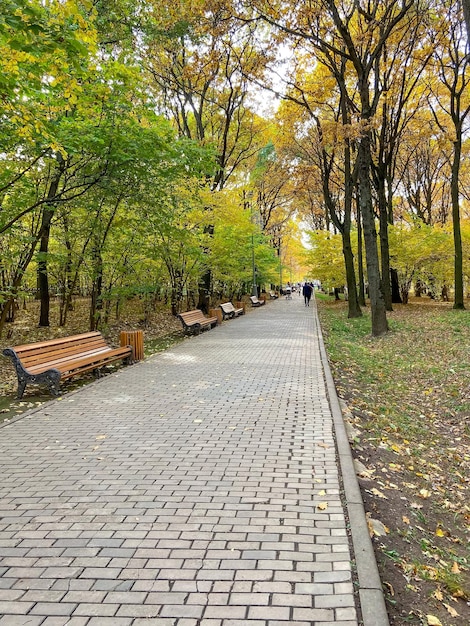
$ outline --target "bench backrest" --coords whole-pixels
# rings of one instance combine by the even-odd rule
[[[231,302],[227,302],[227,303],[220,304],[220,308],[226,313],[230,313],[235,312],[235,308]]]
[[[259,301],[257,296],[250,296],[250,300],[254,303],[258,303]]]
[[[179,316],[184,320],[186,324],[192,324],[200,322],[204,322],[208,320],[204,315],[202,311],[196,309],[196,310],[180,313]]]
[[[35,365],[48,362],[58,357],[71,356],[86,352],[101,351],[104,349],[110,349],[100,332],[94,331],[88,333],[30,344],[19,345],[13,348],[25,368]]]

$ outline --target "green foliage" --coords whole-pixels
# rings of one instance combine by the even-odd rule
[[[420,280],[424,283],[431,283],[437,287],[452,283],[453,271],[453,259],[452,236],[449,230],[439,225],[428,225],[417,221],[412,223],[400,223],[389,227],[389,236],[391,264],[398,272],[400,287],[402,296],[406,298],[412,283]]]
[[[309,275],[321,281],[324,288],[329,289],[346,284],[346,277],[342,247],[342,239],[340,234],[333,234],[326,231],[315,231],[309,233],[310,243],[310,247],[305,254],[305,262],[309,271]]]
[[[220,290],[229,295],[242,292],[244,286],[253,284],[253,255],[256,271],[256,279],[258,284],[268,284],[276,281],[278,273],[278,262],[270,244],[261,231],[258,225],[253,222],[253,217],[249,209],[241,209],[241,202],[238,193],[225,191],[214,196],[215,204],[213,211],[213,217],[215,226],[211,249],[210,262],[215,282],[220,285]]]

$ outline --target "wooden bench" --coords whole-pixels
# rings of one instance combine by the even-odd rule
[[[272,291],[269,292],[270,296],[270,299],[276,299],[278,298],[278,294]]]
[[[100,332],[94,331],[78,335],[6,348],[3,352],[5,356],[10,357],[16,370],[18,381],[17,399],[22,398],[27,383],[40,384],[45,384],[53,395],[59,395],[60,390],[59,382],[88,371],[93,371],[99,375],[99,369],[108,364],[121,359],[132,362],[133,358],[133,349],[131,345],[113,349],[109,346]]]
[[[258,307],[264,305],[265,305],[266,301],[264,300],[260,300],[256,297],[258,296],[250,296],[250,299],[253,307]]]
[[[212,327],[217,325],[218,321],[217,317],[206,317],[201,310],[197,309],[191,311],[179,313],[177,317],[182,321],[184,332],[187,334],[199,334],[201,330],[207,329],[211,329]]]
[[[227,302],[219,305],[222,311],[223,320],[227,319],[231,319],[240,315],[243,315],[245,312],[243,308],[235,308],[231,302]]]

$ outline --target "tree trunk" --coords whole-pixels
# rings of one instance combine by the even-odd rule
[[[345,229],[342,233],[343,253],[345,263],[347,287],[348,291],[348,318],[357,318],[362,317],[362,312],[359,303],[354,264],[354,255],[352,249],[349,230]]]
[[[381,282],[376,229],[372,198],[370,174],[371,170],[371,152],[369,131],[365,131],[359,143],[358,152],[359,166],[358,170],[359,200],[363,225],[366,254],[367,276],[368,281],[372,323],[372,336],[382,336],[389,330],[387,320],[385,303],[381,289]]]
[[[99,329],[101,318],[101,312],[103,307],[102,298],[102,291],[104,266],[101,254],[96,248],[93,255],[94,277],[92,287],[89,321],[89,330],[92,331]]]
[[[459,178],[461,154],[461,144],[460,133],[458,133],[459,137],[454,143],[454,150],[452,168],[451,187],[452,209],[453,228],[454,250],[454,279],[455,285],[454,302],[453,309],[465,309],[464,302],[463,269],[463,259],[462,242],[460,222],[459,193]]]
[[[402,303],[402,299],[400,293],[398,274],[397,270],[391,267],[390,272],[391,279],[392,295],[392,303]]]
[[[39,327],[48,327],[50,324],[49,320],[50,302],[49,283],[48,276],[47,259],[50,231],[50,227],[54,211],[47,206],[46,207],[43,214],[39,252],[38,269],[38,285],[40,297],[40,310]]]
[[[363,239],[362,218],[361,216],[358,198],[359,198],[359,192],[357,189],[357,218],[358,240],[358,249],[357,253],[358,261],[358,271],[359,293],[359,305],[366,307],[365,288],[364,272],[363,253]]]
[[[462,0],[463,11],[464,13],[464,17],[466,25],[467,35],[467,39],[470,43],[470,0]]]
[[[377,172],[378,180],[378,194],[379,216],[380,249],[381,267],[381,289],[383,294],[385,305],[387,311],[392,311],[392,294],[390,276],[390,258],[388,232],[388,211],[387,200],[385,190],[385,180],[379,167]]]
[[[50,202],[45,205],[42,216],[42,220],[39,237],[40,237],[40,242],[38,268],[38,283],[41,305],[40,310],[39,327],[48,327],[50,324],[49,319],[50,301],[49,286],[47,260],[49,239],[52,219],[55,211],[55,206],[52,201],[57,195],[60,180],[65,170],[65,162],[61,154],[57,153],[57,166],[49,186],[47,198]]]
[[[198,301],[197,308],[208,314],[210,306],[210,298],[211,290],[212,274],[210,269],[207,269],[201,278],[199,284]]]
[[[199,283],[199,291],[197,308],[201,310],[207,314],[209,313],[211,292],[212,282],[212,273],[210,268],[207,268],[204,273],[201,277]],[[214,225],[209,225],[203,231],[208,234],[212,237],[214,233]],[[204,253],[208,254],[209,250],[208,248],[204,249]]]
[[[69,235],[68,220],[64,218],[65,245],[67,252],[66,260],[64,270],[63,283],[60,295],[59,314],[59,326],[65,326],[67,318],[67,312],[73,310],[71,295],[73,287],[72,266],[73,266],[72,255],[72,243]]]

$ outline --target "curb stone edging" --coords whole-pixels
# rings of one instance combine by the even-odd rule
[[[359,585],[359,597],[362,614],[363,626],[390,626],[383,591],[376,560],[366,520],[363,502],[353,462],[351,451],[335,386],[328,360],[320,325],[315,300],[314,300],[318,342],[328,396],[334,424],[338,454],[347,508],[350,521],[352,541]]]

